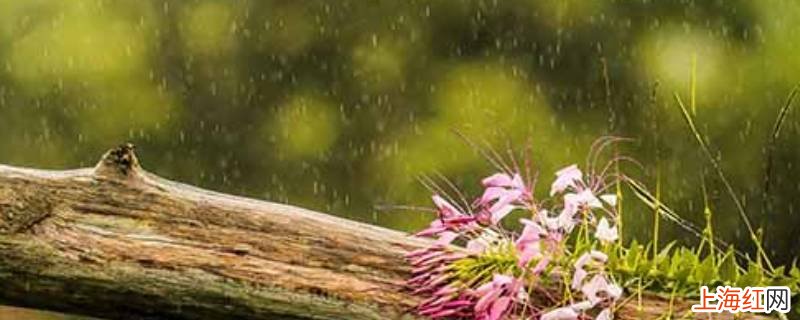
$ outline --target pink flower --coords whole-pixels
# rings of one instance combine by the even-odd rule
[[[485,205],[504,196],[508,191],[508,189],[501,187],[487,187],[484,192],[480,198],[477,202],[478,205]]]
[[[596,229],[595,236],[597,239],[604,243],[610,243],[616,241],[618,238],[618,234],[616,226],[611,227],[607,219],[603,217],[599,222]]]
[[[571,187],[573,188],[577,188],[577,183],[582,181],[583,175],[576,165],[572,165],[564,168],[556,172],[557,177],[551,187],[550,196],[552,196],[558,193],[562,192]]]
[[[482,207],[481,215],[488,217],[491,224],[496,224],[510,212],[517,208],[517,206],[513,204],[518,200],[520,193],[515,191],[511,191],[499,188],[489,188],[477,202],[477,206]]]
[[[467,257],[465,253],[455,253],[444,247],[438,246],[434,246],[408,253],[406,257],[412,266],[412,278],[407,281],[408,288],[412,290],[412,294],[427,297],[417,305],[417,313],[434,319],[458,316],[459,317],[471,315],[471,309],[474,299],[461,292],[461,288],[452,285],[453,280],[452,275],[448,272],[448,268],[453,262]],[[442,238],[451,238],[453,233],[442,233]]]
[[[438,218],[431,222],[428,228],[427,228],[415,234],[418,236],[428,236],[437,235],[448,230],[457,231],[461,231],[473,227],[476,219],[473,216],[463,213],[439,195],[435,195],[431,198],[437,208]]]
[[[461,212],[455,207],[439,195],[434,195],[432,198],[433,201],[438,210],[439,214],[442,218],[449,218],[457,216],[461,216],[465,214]]]
[[[498,173],[484,179],[482,183],[486,188],[483,194],[476,202],[477,206],[485,208],[491,218],[491,223],[496,224],[509,213],[521,205],[524,205],[524,201],[531,197],[531,192],[525,185],[523,180],[519,174],[514,174],[513,177],[507,174],[502,173]]]
[[[475,315],[475,319],[480,320],[499,320],[509,311],[513,301],[513,296],[519,287],[519,281],[512,277],[500,274],[495,274],[493,280],[474,290],[474,294],[479,298],[475,305],[474,309]]]
[[[525,190],[526,187],[522,178],[519,174],[514,173],[513,177],[507,174],[503,173],[497,173],[484,179],[480,182],[486,187],[499,187],[515,189],[521,190]]]
[[[445,231],[439,235],[439,237],[437,241],[435,241],[434,245],[439,246],[446,246],[452,243],[459,235],[458,233],[453,232],[449,231]]]
[[[518,263],[520,267],[524,267],[533,258],[541,257],[541,249],[539,241],[541,237],[541,235],[546,234],[545,230],[537,223],[528,219],[522,219],[519,221],[525,225],[525,226],[519,238],[514,242],[519,256],[518,259],[519,259]]]
[[[408,253],[406,257],[412,268],[407,285],[412,294],[422,298],[414,312],[423,317],[442,320],[447,319],[498,320],[528,318],[546,320],[568,320],[587,319],[598,311],[597,320],[613,320],[611,309],[605,309],[622,297],[622,289],[614,283],[604,269],[609,256],[602,252],[574,247],[569,234],[578,223],[591,223],[595,237],[604,244],[619,240],[618,230],[609,216],[595,209],[617,205],[617,197],[613,194],[594,195],[601,185],[592,179],[590,187],[575,164],[558,171],[550,192],[564,201],[545,208],[555,210],[552,214],[539,206],[553,203],[548,201],[536,202],[519,173],[496,173],[482,180],[484,191],[468,208],[462,208],[438,195],[432,197],[439,216],[427,228],[418,234],[436,239],[428,247]],[[575,250],[582,254],[575,262],[570,286],[579,300],[552,306],[550,311],[539,309],[528,295],[528,289],[540,289],[537,282],[525,282],[542,277],[553,277],[548,271],[555,269],[558,276],[570,267],[560,257],[571,254]],[[520,219],[524,229],[517,235],[500,225],[501,220],[515,209],[536,210],[530,219]],[[502,249],[502,267],[470,264],[470,259],[485,254],[493,254],[495,249]],[[511,274],[504,274],[508,269],[505,249],[510,240],[514,243],[510,258],[518,264],[513,270],[525,278],[516,278]],[[459,267],[462,262],[477,273],[463,273]],[[467,248],[458,248],[464,241]],[[472,280],[463,278],[468,274]]]
[[[542,257],[533,269],[532,272],[534,274],[539,274],[545,270],[551,260],[552,259],[548,256],[544,256],[546,257]]]
[[[430,299],[425,301],[425,307],[419,308],[418,313],[419,315],[426,316],[432,319],[459,317],[464,317],[471,314],[469,308],[474,302],[470,300],[459,296],[457,298],[451,299],[446,296],[434,296],[435,302]]]
[[[513,179],[510,175],[503,173],[497,173],[485,178],[480,183],[486,187],[507,187],[511,186],[514,182],[513,183]]]
[[[547,233],[538,223],[528,219],[520,219],[520,222],[525,226],[522,232],[516,242],[517,247],[523,246],[530,243],[538,241],[542,237],[540,236]]]
[[[519,207],[506,203],[505,204],[499,201],[497,203],[488,209],[491,217],[491,223],[495,225],[499,223],[502,219],[512,211]]]
[[[484,316],[484,319],[489,320],[494,320],[501,319],[508,309],[512,301],[511,297],[500,297],[497,301],[493,303],[488,315]]]

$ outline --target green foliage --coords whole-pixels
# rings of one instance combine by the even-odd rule
[[[732,244],[723,249],[719,248],[722,241],[714,237],[712,221],[713,213],[707,202],[704,208],[707,226],[700,232],[635,181],[630,180],[626,182],[631,188],[638,199],[653,209],[664,214],[663,216],[701,237],[700,245],[695,249],[684,247],[676,247],[673,241],[656,253],[653,244],[658,234],[653,234],[653,240],[645,246],[634,241],[626,247],[618,244],[609,254],[609,269],[627,288],[636,288],[659,294],[695,298],[699,295],[699,287],[706,286],[712,288],[718,286],[751,287],[788,286],[796,295],[800,289],[800,269],[795,262],[788,271],[784,266],[773,268],[763,249],[760,238],[753,231],[751,238],[758,249],[757,260],[736,250]],[[681,105],[683,115],[688,115],[687,110]],[[632,284],[642,284],[637,287]]]
[[[698,251],[683,247],[675,247],[673,242],[656,254],[650,244],[644,245],[634,242],[627,247],[617,246],[610,253],[608,267],[612,275],[629,290],[634,289],[672,297],[698,298],[700,286],[707,286],[711,288],[718,286],[751,287],[786,286],[795,294],[800,290],[800,268],[795,264],[789,270],[782,266],[771,271],[757,261],[747,258],[737,259],[734,248],[730,247],[724,252],[703,255]],[[800,303],[795,302],[795,308],[800,307]]]
[[[650,245],[645,246],[634,242],[628,247],[617,246],[609,256],[609,268],[616,277],[629,287],[641,280],[644,285],[643,289],[655,292],[668,293],[676,292],[681,295],[690,297],[697,295],[699,286],[710,286],[725,285],[742,287],[751,286],[788,286],[793,292],[798,290],[800,283],[800,269],[795,265],[787,274],[784,267],[780,267],[771,272],[753,260],[745,259],[743,263],[737,262],[733,249],[714,255],[702,255],[698,252],[684,247],[674,247],[674,241],[655,255],[651,249]]]
[[[492,246],[480,255],[474,255],[457,261],[449,267],[459,282],[469,287],[472,287],[477,284],[482,284],[491,281],[494,274],[501,274],[518,276],[522,271],[517,265],[517,255],[513,243],[509,242],[505,242]]]

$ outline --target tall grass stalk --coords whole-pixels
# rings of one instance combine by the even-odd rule
[[[770,193],[773,159],[777,141],[779,137],[782,127],[792,106],[794,100],[800,91],[800,84],[796,84],[786,99],[784,105],[780,110],[772,131],[769,140],[765,149],[765,162],[763,178],[763,189],[762,194],[764,198],[763,203],[763,211],[765,215],[772,211]]]
[[[704,238],[704,241],[709,241],[709,256],[711,257],[712,261],[716,261],[715,250],[714,242],[713,219],[713,212],[710,207],[708,192],[706,185],[704,175],[703,177],[703,182],[702,186],[704,206],[704,214],[706,227],[705,230],[705,234],[707,238]],[[716,265],[716,262],[713,263]]]
[[[690,87],[690,105],[693,117],[697,115],[696,107],[696,87],[697,71],[696,73],[697,65],[697,54],[696,52],[692,54],[691,63]]]
[[[653,240],[653,256],[655,257],[658,253],[659,236],[660,228],[659,224],[661,217],[660,215],[661,211],[661,205],[654,206]],[[660,164],[657,164],[656,169],[656,192],[655,199],[657,204],[662,203],[661,198],[661,171]]]
[[[759,240],[742,204],[740,200],[729,181],[724,173],[718,160],[712,153],[708,144],[702,136],[697,128],[691,115],[678,94],[675,92],[674,97],[680,109],[684,119],[693,135],[695,139],[700,145],[703,151],[725,187],[727,192],[733,201],[736,207],[741,219],[745,225],[751,238],[754,243],[759,254],[763,259],[770,271],[774,270],[771,262]]]

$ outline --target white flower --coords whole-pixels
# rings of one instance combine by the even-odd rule
[[[580,285],[588,274],[588,272],[581,268],[577,268],[579,269],[576,269],[572,279],[571,288],[576,289],[580,287]]]
[[[557,217],[550,217],[549,212],[549,211],[545,209],[541,209],[536,216],[538,219],[541,225],[542,225],[548,230],[553,231],[558,229],[558,221]]]
[[[543,210],[539,211],[537,218],[538,222],[548,231],[561,231],[570,232],[576,223],[574,219],[574,215],[577,211],[572,208],[564,208],[559,215],[555,216],[550,216],[548,210]]]
[[[574,289],[578,289],[581,285],[586,276],[588,276],[588,272],[583,268],[591,261],[596,261],[601,263],[605,263],[609,257],[602,252],[594,250],[585,253],[578,258],[574,265],[575,269],[572,279],[571,287]]]
[[[603,207],[603,206],[599,199],[594,195],[590,189],[584,189],[576,194],[574,193],[569,193],[564,195],[564,207],[573,206],[577,208],[584,207],[595,208],[599,208]]]
[[[618,232],[616,226],[612,227],[610,225],[606,218],[601,218],[601,219],[596,228],[595,237],[602,242],[607,243],[615,242],[618,238]]]
[[[583,173],[576,167],[578,166],[573,164],[556,172],[557,177],[551,187],[550,195],[552,196],[567,189],[568,187],[576,188],[576,182],[582,181]]]
[[[574,320],[578,319],[580,313],[593,307],[592,303],[588,301],[582,301],[571,305],[554,309],[544,314],[540,318],[540,320]]]
[[[622,289],[618,286],[608,281],[605,276],[597,274],[589,282],[583,285],[581,291],[586,298],[594,305],[596,305],[607,297],[612,300],[616,300],[622,295]],[[604,292],[608,295],[601,295],[600,292]]]
[[[605,253],[596,250],[592,250],[591,252],[585,253],[580,257],[579,257],[574,265],[576,269],[580,269],[584,267],[590,260],[595,260],[603,263],[607,261],[608,257]]]
[[[540,320],[577,320],[579,315],[576,311],[569,307],[562,307],[550,311],[544,314],[540,318]]]
[[[578,211],[577,206],[571,203],[567,202],[561,212],[557,218],[557,225],[561,228],[565,230],[566,232],[570,232],[576,223],[574,216]]]
[[[606,194],[600,196],[600,199],[612,206],[616,206],[617,202],[617,196],[613,194]]]

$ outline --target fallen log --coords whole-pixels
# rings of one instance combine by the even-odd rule
[[[410,270],[403,258],[404,253],[427,245],[427,241],[410,237],[403,233],[339,218],[296,207],[216,193],[165,180],[142,170],[132,147],[129,143],[107,152],[95,168],[64,171],[49,171],[0,166],[0,303],[115,319],[149,318],[176,319],[415,319],[409,311],[419,301],[404,290],[403,283]],[[628,303],[618,312],[622,319],[647,319],[661,317],[668,308],[668,301],[646,296],[642,303]],[[675,314],[680,315],[687,310],[688,302],[674,303]]]

